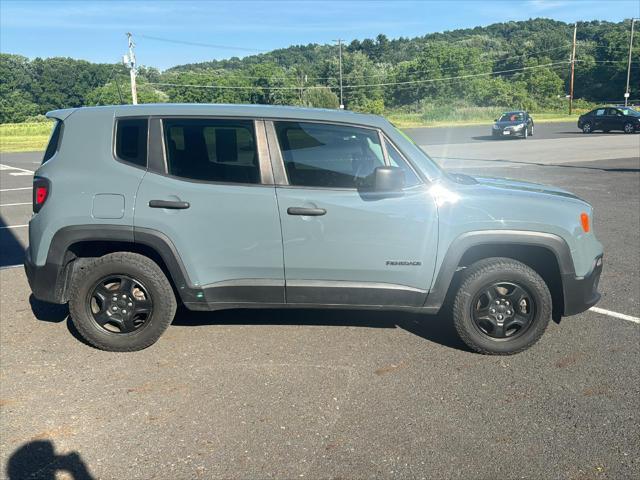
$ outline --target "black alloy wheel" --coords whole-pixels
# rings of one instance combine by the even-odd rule
[[[153,313],[153,301],[147,289],[142,282],[130,276],[114,274],[100,279],[91,290],[87,300],[89,309],[96,324],[103,329],[114,334],[128,334],[143,328]]]
[[[471,303],[471,317],[476,328],[485,335],[493,339],[501,339],[514,338],[524,333],[535,317],[536,307],[533,297],[523,286],[509,282],[499,282],[488,285],[480,290]]]

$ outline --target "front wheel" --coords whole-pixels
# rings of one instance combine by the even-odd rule
[[[505,355],[514,354],[525,350],[537,342],[544,332],[551,317],[552,307],[552,299],[546,283],[534,270],[522,263],[512,259],[495,257],[478,261],[464,271],[462,280],[453,305],[453,319],[456,330],[464,343],[472,349],[482,354]]]
[[[177,307],[172,287],[162,270],[155,262],[145,256],[129,252],[115,252],[88,262],[78,267],[73,275],[69,305],[72,322],[83,338],[92,345],[100,349],[110,351],[135,351],[144,349],[156,342],[172,321]]]
[[[634,131],[634,126],[632,123],[628,122],[624,124],[624,133],[629,134],[633,133]]]
[[[588,134],[592,133],[593,131],[593,124],[592,126],[591,122],[585,122],[583,125],[582,129],[583,133]]]

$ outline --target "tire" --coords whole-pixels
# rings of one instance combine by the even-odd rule
[[[606,133],[610,133],[610,130],[608,129],[603,129],[603,133],[608,134]]]
[[[526,140],[528,137],[528,128],[525,127],[523,130],[524,130],[522,136],[522,138]]]
[[[530,131],[529,136],[533,136],[534,132],[534,127],[532,124]]]
[[[626,124],[625,122],[623,129],[625,134],[630,134],[634,133],[634,126],[631,122],[627,122]]]
[[[172,321],[177,308],[176,299],[170,283],[160,267],[149,258],[139,254],[128,252],[115,252],[82,264],[74,273],[71,282],[69,308],[73,324],[82,337],[90,344],[99,349],[110,351],[136,351],[144,349],[156,342]],[[110,309],[118,310],[118,304],[112,302],[117,299],[121,303],[129,301],[134,303],[122,303],[120,310],[126,314],[127,305],[134,307],[129,309],[126,325],[131,327],[131,331],[124,330],[125,320],[119,319]],[[118,298],[122,291],[128,291],[131,295],[130,300],[122,300]],[[109,318],[119,320],[101,325],[98,319]],[[132,282],[128,289],[123,287],[126,278]],[[122,279],[122,283],[111,283],[113,279]],[[122,331],[112,325],[122,323]],[[121,292],[116,288],[124,288]],[[100,310],[97,314],[93,310]]]
[[[585,122],[582,127],[582,129],[583,133],[588,134],[592,133],[593,131],[593,126],[591,122]]]
[[[509,355],[524,351],[537,342],[545,331],[552,314],[552,301],[550,292],[545,282],[534,270],[522,263],[508,258],[495,257],[478,261],[465,270],[453,303],[453,321],[457,332],[464,343],[476,352],[493,355]],[[516,325],[515,317],[529,316],[528,323],[504,338],[493,337],[485,331],[474,317],[474,311],[482,311],[482,301],[480,295],[489,285],[517,285],[529,298],[528,304],[529,314],[523,313],[526,306],[520,306],[520,302],[525,300],[508,302],[504,305],[496,306],[492,299],[484,309],[488,310],[492,305],[496,308],[512,309],[502,312],[512,314],[510,325]],[[502,323],[505,332],[510,320],[506,319]],[[498,295],[494,301],[503,301],[502,295]],[[516,312],[516,304],[523,312]],[[499,290],[504,291],[507,298],[512,298],[507,295],[508,290]]]

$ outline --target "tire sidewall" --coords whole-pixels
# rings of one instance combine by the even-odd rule
[[[456,311],[457,329],[462,328],[473,343],[476,349],[488,353],[504,354],[515,353],[523,350],[537,341],[546,328],[551,316],[551,297],[548,289],[541,278],[536,279],[517,270],[496,270],[483,275],[479,275],[464,281],[460,287],[461,295],[457,295],[455,307]],[[472,319],[471,310],[473,300],[479,291],[488,284],[499,282],[509,282],[517,284],[523,287],[532,295],[535,306],[535,313],[534,318],[524,333],[513,338],[501,339],[492,339],[480,331]]]
[[[85,266],[77,281],[69,303],[71,318],[74,325],[87,341],[100,348],[111,350],[138,350],[150,345],[156,341],[164,331],[172,319],[175,308],[170,299],[164,297],[162,280],[166,280],[165,276],[158,277],[147,272],[134,263],[116,262],[104,262],[99,259],[97,261]],[[151,316],[144,325],[134,332],[121,334],[107,331],[96,323],[91,312],[89,302],[94,288],[98,281],[106,277],[118,274],[127,275],[141,282],[145,287],[152,301],[153,309]],[[169,313],[170,319],[166,318]]]

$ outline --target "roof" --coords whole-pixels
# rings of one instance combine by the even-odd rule
[[[342,110],[286,106],[238,104],[181,104],[161,103],[159,104],[120,105],[93,107],[83,107],[72,109],[55,110],[47,113],[47,117],[58,118],[63,120],[70,115],[86,111],[110,111],[115,116],[166,115],[191,115],[263,118],[272,118],[298,120],[318,120],[349,123],[380,127],[388,123],[382,117]]]

